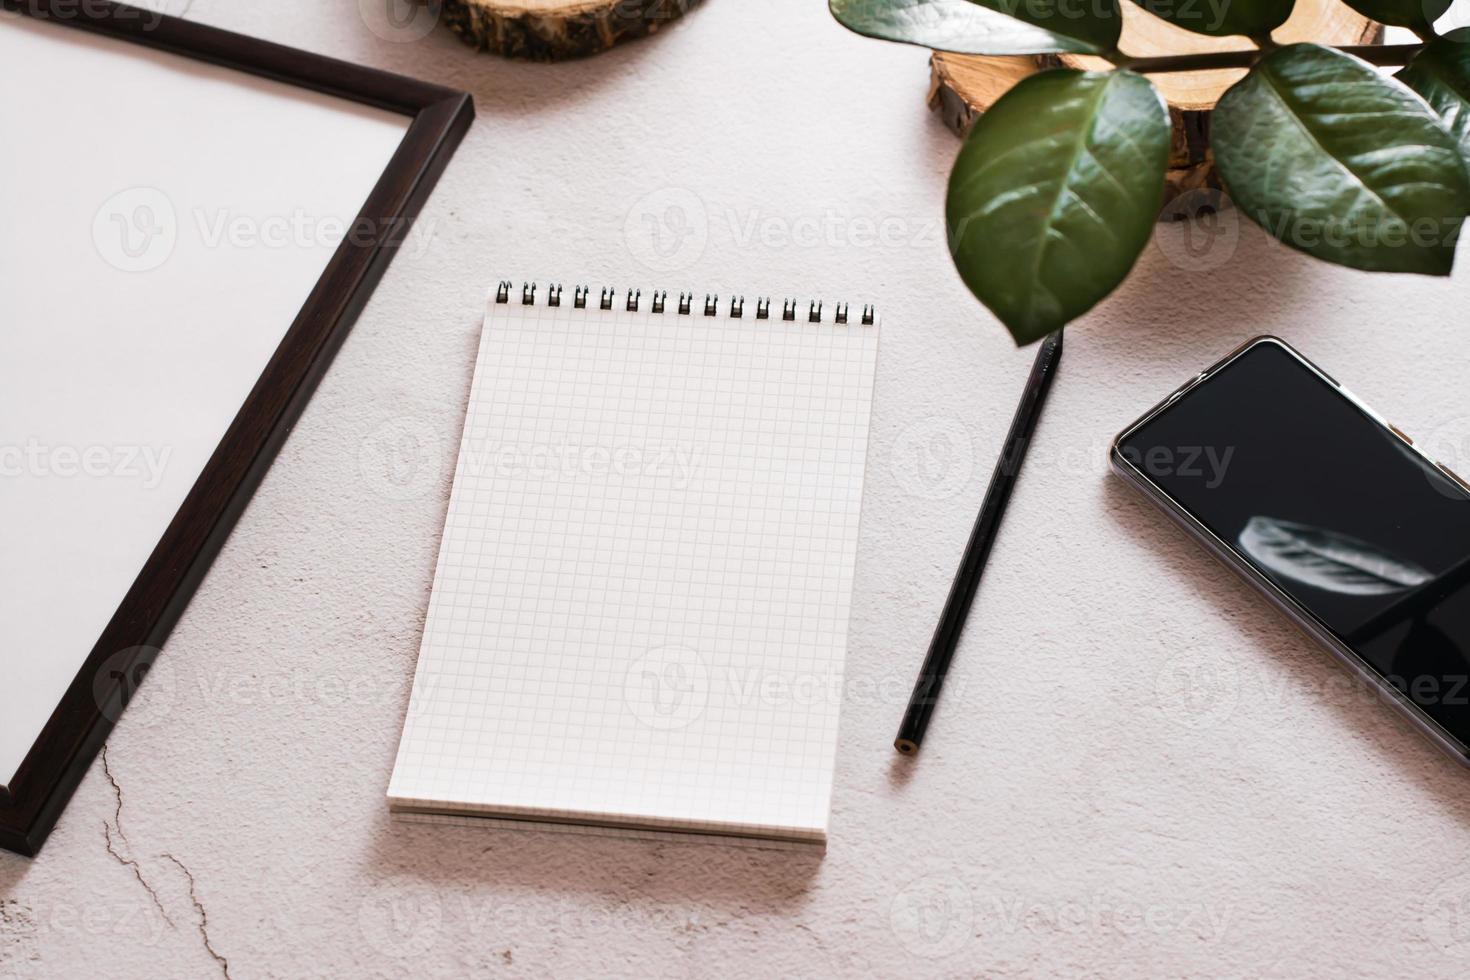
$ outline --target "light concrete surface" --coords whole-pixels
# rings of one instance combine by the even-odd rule
[[[30,977],[976,975],[1464,977],[1470,957],[1470,781],[1392,716],[1346,685],[1324,655],[1105,473],[1108,438],[1164,392],[1253,333],[1282,334],[1410,433],[1435,439],[1450,464],[1470,462],[1465,268],[1451,281],[1359,275],[1292,254],[1227,216],[1211,238],[1163,227],[1123,289],[1069,331],[1066,360],[923,757],[899,761],[889,744],[1030,360],[960,285],[946,257],[940,214],[955,138],[924,110],[925,53],[847,35],[816,0],[715,0],[655,37],[587,62],[551,67],[477,56],[441,29],[419,37],[347,2],[194,0],[189,18],[471,90],[480,116],[423,213],[428,235],[399,255],[174,634],[149,681],[36,860],[0,854],[0,975]],[[885,312],[830,847],[823,859],[760,850],[394,824],[383,801],[423,619],[486,286],[501,278],[873,301]]]

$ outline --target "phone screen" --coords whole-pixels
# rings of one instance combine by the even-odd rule
[[[1135,468],[1277,586],[1462,745],[1470,743],[1470,496],[1283,346],[1266,340],[1252,347],[1125,436],[1118,450]]]

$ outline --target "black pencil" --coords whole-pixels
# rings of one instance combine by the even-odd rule
[[[912,756],[920,748],[1000,525],[1062,354],[1063,334],[1060,330],[1042,341],[987,491],[894,743],[898,752]]]

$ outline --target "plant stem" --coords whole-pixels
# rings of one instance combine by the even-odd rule
[[[1141,73],[1163,73],[1251,67],[1263,54],[1262,50],[1251,49],[1235,51],[1211,52],[1154,57],[1135,57],[1120,53],[1115,63],[1120,67]],[[1423,44],[1341,46],[1336,49],[1355,56],[1375,65],[1403,65],[1422,48]]]

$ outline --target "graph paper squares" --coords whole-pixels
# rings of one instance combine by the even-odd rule
[[[610,309],[493,302],[489,304],[411,701],[388,796],[395,811],[823,842],[829,808],[878,335],[876,325],[729,317],[723,303],[716,316],[627,309],[620,296]]]

